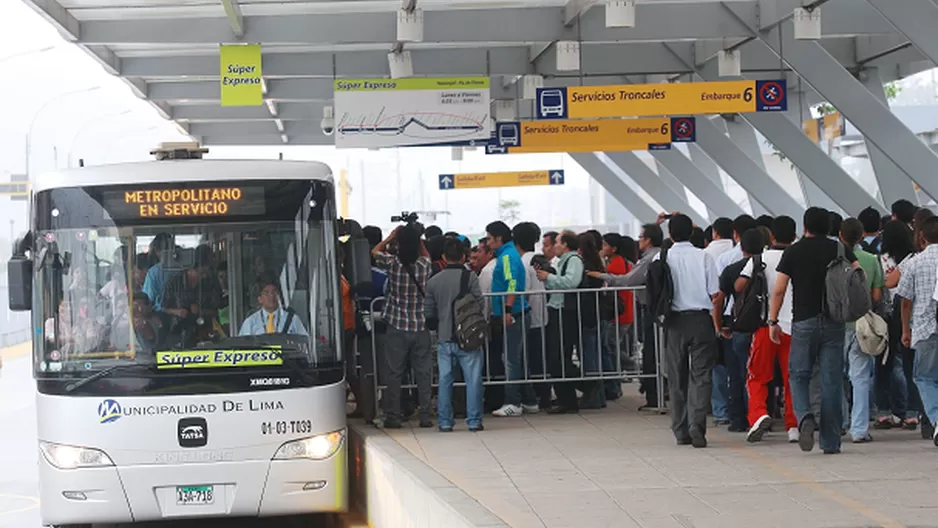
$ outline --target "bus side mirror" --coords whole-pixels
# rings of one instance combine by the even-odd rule
[[[31,311],[33,276],[33,263],[31,259],[23,255],[16,255],[8,261],[7,271],[8,275],[9,301],[9,307],[11,311]]]
[[[350,285],[355,293],[362,295],[370,295],[372,284],[371,261],[371,250],[367,239],[360,237],[356,238],[352,237],[346,244],[347,249],[346,256],[346,269],[349,273],[347,275]]]

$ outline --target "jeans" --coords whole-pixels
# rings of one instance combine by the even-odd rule
[[[921,398],[925,413],[932,424],[938,422],[938,334],[933,334],[926,339],[915,344],[915,357],[913,371],[913,377]]]
[[[852,386],[853,402],[851,417],[850,432],[852,439],[858,440],[868,437],[870,416],[870,397],[875,363],[877,358],[863,352],[860,347],[854,331],[847,331],[846,344],[849,366],[849,375]]]
[[[530,313],[515,315],[513,323],[505,329],[507,343],[504,354],[507,378],[508,381],[527,379],[527,364],[524,360],[526,353],[531,354],[525,335],[530,326]],[[506,384],[505,389],[505,404],[519,406],[523,403],[527,405],[536,405],[537,403],[533,389],[529,383],[523,384]]]
[[[713,368],[712,377],[713,389],[712,387],[711,405],[712,413],[715,419],[721,421],[729,420],[729,411],[728,407],[729,393],[729,386],[728,371],[725,365],[721,364],[715,364]],[[732,340],[719,339],[718,347],[723,347],[722,354],[724,358],[731,354]]]
[[[482,379],[483,355],[481,350],[466,351],[459,348],[458,344],[454,342],[439,342],[438,350],[439,384],[437,406],[437,416],[439,428],[448,429],[454,426],[452,402],[452,397],[454,378],[454,368],[458,363],[466,383],[467,426],[475,428],[482,424],[483,410],[483,383]]]
[[[839,452],[841,445],[841,429],[843,422],[843,385],[845,324],[832,321],[826,317],[820,316],[793,323],[789,366],[793,408],[800,425],[810,416],[819,422],[820,438],[820,445],[823,450],[831,452]],[[821,391],[820,417],[815,417],[811,410],[810,386],[813,366],[819,364],[819,379]]]
[[[601,370],[604,360],[598,334],[598,328],[583,328],[581,332],[582,348],[579,352],[584,377],[601,376]],[[583,384],[582,389],[587,405],[591,407],[599,407],[605,405],[606,398],[602,382],[596,381],[588,381]]]
[[[894,415],[901,419],[917,417],[918,411],[909,413],[909,396],[910,392],[903,366],[903,355],[912,354],[910,350],[901,345],[901,348],[892,348],[884,366],[882,362],[882,357],[876,362],[874,375],[875,401],[880,416],[887,416]],[[896,342],[900,342],[897,337]]]
[[[733,333],[730,343],[730,347],[726,349],[725,361],[728,379],[728,399],[727,403],[729,418],[732,425],[742,429],[747,429],[747,393],[746,389],[747,367],[752,339],[752,333]]]
[[[629,342],[630,336],[629,332],[631,325],[625,324],[620,325],[615,322],[602,322],[603,351],[602,362],[603,372],[609,374],[615,374],[628,368],[627,361],[631,363],[631,358]],[[604,389],[607,397],[617,398],[622,396],[621,379],[618,378],[604,381]],[[621,351],[624,343],[626,351]]]

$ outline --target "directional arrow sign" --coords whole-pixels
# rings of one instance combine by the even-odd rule
[[[440,174],[439,177],[439,186],[440,190],[445,190],[453,188],[454,179],[454,175],[450,174]]]
[[[544,171],[481,173],[445,174],[439,175],[440,190],[484,188],[553,185],[563,185],[565,180],[564,170],[550,170]]]

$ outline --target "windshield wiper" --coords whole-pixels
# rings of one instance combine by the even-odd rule
[[[113,365],[88,376],[68,385],[64,389],[66,393],[71,392],[87,384],[107,376],[115,372],[134,369],[138,369],[142,367],[146,370],[151,370],[153,365],[145,364],[133,364],[131,365]]]

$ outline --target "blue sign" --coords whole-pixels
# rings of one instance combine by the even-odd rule
[[[536,98],[536,114],[537,119],[565,119],[568,117],[567,100],[567,88],[562,87],[558,88],[541,88],[537,89]]]
[[[439,190],[448,190],[453,188],[455,183],[455,175],[451,174],[439,174]]]
[[[564,170],[555,170],[550,172],[550,176],[549,185],[563,185],[564,183],[565,174]]]
[[[756,90],[757,94],[756,111],[787,111],[787,91],[784,81],[766,80],[768,81],[756,81]]]
[[[696,142],[696,117],[678,117],[671,119],[672,135],[672,142]]]

